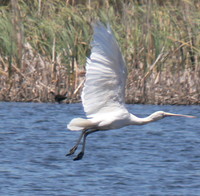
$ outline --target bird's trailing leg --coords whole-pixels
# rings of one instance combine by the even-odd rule
[[[86,137],[90,134],[99,130],[91,130],[89,131],[85,131],[83,134],[83,140],[82,149],[80,153],[73,159],[74,161],[79,160],[81,160],[84,155],[86,142]]]
[[[79,145],[84,134],[87,130],[83,130],[76,144],[75,145],[74,147],[73,145],[73,149],[72,147],[67,155],[66,153],[66,156],[70,156],[70,155],[74,154],[78,147],[78,145]]]

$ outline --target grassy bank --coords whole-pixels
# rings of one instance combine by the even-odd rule
[[[60,94],[67,92],[71,101],[76,101],[80,100],[80,93],[84,77],[86,56],[90,55],[90,48],[89,44],[92,36],[92,30],[90,24],[97,19],[110,23],[118,40],[125,58],[129,71],[126,102],[134,103],[175,104],[200,104],[200,3],[196,0],[163,1],[159,0],[139,1],[134,0],[130,1],[123,0],[79,1],[49,0],[43,1],[39,0],[27,1],[20,0],[16,1],[11,0],[0,7],[0,100],[5,101],[34,101],[41,102],[53,101],[53,96],[48,92],[53,91]]]

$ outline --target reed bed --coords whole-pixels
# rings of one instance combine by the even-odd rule
[[[127,86],[126,99],[128,103],[169,104],[200,104],[200,11],[200,4],[198,0],[181,0],[177,1],[147,0],[134,0],[130,1],[122,0],[103,0],[99,1],[95,0],[76,1],[52,0],[44,1],[38,0],[28,1],[18,0],[0,1],[0,97],[0,101],[26,101],[45,102],[54,101],[50,91],[54,91],[58,94],[64,94],[68,92],[68,102],[75,102],[80,101],[80,93],[84,80],[86,56],[90,55],[90,43],[92,36],[92,32],[91,23],[96,20],[100,20],[111,25],[121,48],[127,64],[129,72]]]

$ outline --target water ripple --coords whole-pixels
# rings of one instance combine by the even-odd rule
[[[200,146],[200,119],[167,118],[155,123],[143,126],[132,126],[106,132],[99,132],[88,137],[85,156],[82,161],[74,162],[71,157],[65,157],[66,152],[74,145],[80,133],[67,131],[66,125],[72,118],[85,115],[81,104],[67,104],[69,105],[30,103],[0,103],[0,161],[0,192],[3,196],[56,195],[62,196],[93,195],[103,196],[106,195],[127,196],[138,195],[180,196],[185,195],[197,196],[200,192],[200,156],[199,152]],[[139,116],[147,115],[157,110],[162,110],[170,112],[190,114],[200,116],[200,106],[174,106],[128,105],[128,109]]]

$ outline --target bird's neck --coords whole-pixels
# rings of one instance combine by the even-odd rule
[[[142,118],[136,117],[135,115],[131,114],[131,124],[134,125],[142,125],[152,122],[159,120],[160,119],[157,119],[153,118],[153,114],[150,115],[146,117]]]

